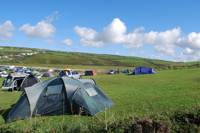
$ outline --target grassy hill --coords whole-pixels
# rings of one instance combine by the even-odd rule
[[[200,67],[199,63],[193,62],[194,63],[173,62],[166,61],[160,60],[148,59],[136,57],[128,56],[109,55],[103,54],[92,54],[86,53],[72,52],[68,52],[54,51],[39,49],[26,48],[8,47],[0,47],[0,64],[14,64],[18,65],[39,66],[53,66],[57,67],[74,66],[82,67],[86,66],[99,67],[107,67],[105,66],[113,67],[124,67],[143,66],[147,66],[152,67],[158,69],[165,69],[189,67]]]

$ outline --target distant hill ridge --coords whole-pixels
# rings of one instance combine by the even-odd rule
[[[199,62],[191,62],[187,63],[179,62],[173,62],[161,60],[152,59],[140,58],[141,57],[123,56],[116,55],[98,54],[84,53],[76,52],[70,52],[54,51],[50,50],[33,48],[15,47],[7,47],[1,46],[0,49],[0,64],[13,64],[35,66],[64,66],[68,65],[85,66],[100,66],[126,67],[143,66],[147,66],[152,67],[158,69],[174,69],[192,67],[200,67],[200,66]]]

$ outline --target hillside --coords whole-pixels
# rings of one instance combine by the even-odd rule
[[[148,59],[136,57],[126,56],[109,55],[101,54],[91,54],[87,53],[71,52],[66,52],[56,51],[37,49],[28,48],[10,47],[0,47],[0,63],[3,64],[14,64],[18,65],[39,66],[52,66],[63,67],[67,65],[72,66],[94,66],[103,67],[107,66],[114,67],[123,67],[144,66],[149,66],[158,69],[169,69],[173,68],[192,67],[199,67],[199,63],[190,63],[172,62],[160,60]]]

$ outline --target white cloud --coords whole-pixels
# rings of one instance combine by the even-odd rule
[[[24,32],[28,37],[43,38],[47,38],[52,37],[56,30],[55,26],[52,23],[56,20],[57,20],[59,16],[59,12],[57,11],[54,12],[50,15],[48,16],[44,19],[38,22],[37,24],[33,25],[26,23],[28,24],[24,24],[20,27],[20,31]]]
[[[124,44],[126,47],[131,48],[138,48],[143,46],[145,40],[144,39],[144,32],[143,30],[145,29],[141,28],[135,28],[137,29],[133,30],[134,31],[126,34],[124,34],[123,40],[124,41],[120,43]]]
[[[175,49],[176,45],[178,42],[178,40],[181,36],[181,29],[179,28],[174,28],[174,29],[163,31],[165,32],[161,32],[151,31],[147,33],[145,33],[144,40],[145,40],[144,43],[146,44],[150,44],[154,45],[155,49],[162,53],[169,55],[174,55],[175,53]]]
[[[192,32],[190,33],[186,36],[184,36],[180,38],[179,38],[178,42],[177,47],[181,47],[182,49],[182,51],[180,55],[179,56],[180,61],[182,59],[184,61],[199,61],[200,59],[200,33],[194,32]]]
[[[194,32],[189,33],[186,37],[184,37],[180,38],[179,40],[180,46],[185,47],[189,47],[193,49],[200,49],[200,33]]]
[[[174,57],[178,56],[177,60],[178,59],[180,59],[187,60],[191,59],[192,60],[199,60],[200,58],[200,32],[192,32],[185,36],[182,35],[182,32],[180,27],[178,27],[170,29],[163,31],[145,31],[145,29],[140,27],[136,28],[132,31],[131,32],[127,32],[127,28],[124,22],[122,22],[119,18],[115,18],[109,25],[103,28],[102,32],[98,32],[95,30],[91,28],[77,26],[74,28],[76,33],[80,36],[80,42],[85,45],[90,46],[96,47],[103,46],[107,44],[121,44],[127,48],[138,48],[143,46],[144,45],[151,45],[160,54],[165,55],[169,55]],[[181,52],[177,52],[179,51],[177,49],[181,50]]]
[[[73,43],[71,39],[67,38],[63,40],[62,43],[68,46],[72,45],[72,43]]]
[[[187,47],[185,48],[183,48],[183,49],[178,57],[179,57],[179,60],[186,61],[200,61],[200,49],[195,48],[191,48]],[[186,44],[189,45],[191,44]]]
[[[76,26],[74,29],[77,34],[81,37],[80,42],[85,45],[90,46],[98,47],[102,46],[106,43],[119,43],[123,42],[125,31],[126,33],[126,28],[125,24],[120,20],[121,19],[115,18],[108,26],[104,28],[102,33],[98,33],[98,32],[91,28]]]
[[[59,12],[58,11],[54,11],[54,12],[45,18],[45,22],[46,21],[50,23],[52,23],[57,20],[58,20],[59,16]]]
[[[29,24],[25,24],[20,27],[20,31],[24,32],[27,36],[31,37],[46,38],[51,37],[55,31],[56,29],[50,22],[43,20],[37,23],[37,24],[33,26]]]
[[[186,47],[183,51],[183,55],[184,54],[190,55],[195,53],[196,52],[192,49],[187,47],[187,49]]]
[[[98,33],[94,30],[90,28],[76,26],[74,29],[77,34],[81,37],[80,41],[81,43],[86,45],[91,46],[97,47],[102,46],[103,42],[97,40],[98,36]]]
[[[80,36],[80,42],[85,45],[97,47],[102,46],[106,44],[122,44],[126,47],[131,48],[137,48],[141,47],[145,44],[150,44],[154,46],[156,50],[165,54],[172,55],[175,53],[175,48],[174,44],[176,44],[181,34],[181,32],[180,28],[176,28],[160,32],[155,31],[145,32],[144,28],[139,27],[135,29],[131,32],[127,32],[127,28],[125,24],[119,18],[115,18],[109,25],[104,28],[102,32],[98,32],[93,29],[90,28],[77,26],[74,28],[76,33]]]
[[[200,52],[199,51],[195,51],[187,49],[184,49],[184,50],[179,53],[181,54],[179,54],[175,57],[176,61],[185,61],[183,62],[190,61],[199,61],[200,59]]]
[[[171,29],[167,29],[163,31],[155,31],[153,30],[147,31],[142,27],[137,27],[131,31],[128,31],[126,26],[124,22],[118,18],[114,18],[111,23],[104,27],[100,32],[88,27],[75,26],[74,31],[79,35],[80,39],[80,43],[87,46],[97,47],[101,47],[110,44],[120,44],[127,48],[135,49],[147,45],[151,46],[157,51],[159,55],[169,55],[180,60],[200,60],[200,32],[193,32],[186,34],[188,35],[183,35],[180,27],[176,27]],[[55,33],[56,29],[52,23],[58,16],[58,12],[54,12],[53,14],[47,17],[39,22],[35,25],[25,24],[20,27],[20,30],[30,37],[35,37],[44,38],[48,39]],[[0,25],[0,39],[3,37],[12,37],[12,32],[14,28],[10,21],[6,21],[4,24]],[[73,43],[71,39],[67,38],[63,40],[62,39],[61,43],[69,46]],[[178,51],[178,49],[182,51]]]
[[[189,34],[187,38],[187,43],[192,47],[200,49],[200,33],[193,32]]]
[[[2,24],[0,26],[0,39],[7,39],[11,37],[12,37],[14,29],[14,27],[11,21],[8,20],[6,21]]]
[[[124,23],[118,18],[116,18],[106,27],[105,27],[102,33],[99,33],[97,40],[100,40],[104,42],[105,43],[119,43],[124,42],[124,36],[126,32],[126,27]]]

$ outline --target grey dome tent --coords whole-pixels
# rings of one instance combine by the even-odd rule
[[[50,72],[44,72],[42,75],[42,77],[54,77],[54,75]]]
[[[25,88],[32,86],[37,83],[41,81],[38,79],[38,78],[31,74],[27,75],[29,76],[26,76],[21,85],[20,90],[24,91]]]
[[[10,111],[7,116],[6,122],[11,122],[19,119],[23,119],[35,116],[49,116],[54,115],[73,114],[77,114],[92,115],[92,116],[101,111],[112,106],[113,104],[111,100],[96,86],[94,81],[89,81],[88,79],[84,81],[83,79],[79,80],[66,77],[59,77],[51,79],[38,83],[31,87],[25,88],[25,90],[18,101],[13,107]]]

